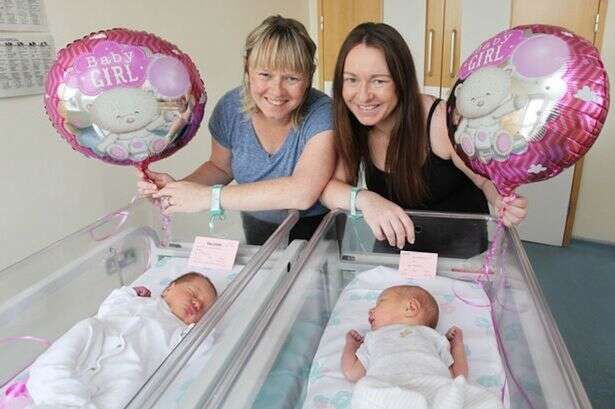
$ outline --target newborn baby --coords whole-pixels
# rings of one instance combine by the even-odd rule
[[[30,369],[30,376],[26,386],[35,405],[49,405],[55,408],[123,408],[137,391],[188,331],[211,308],[217,297],[217,292],[210,280],[199,273],[190,272],[172,281],[159,297],[151,297],[150,291],[144,287],[123,287],[115,290],[104,300],[95,316],[79,322],[38,357]]]
[[[372,330],[363,337],[355,330],[348,331],[341,362],[342,370],[346,378],[353,382],[358,381],[353,393],[352,408],[387,409],[409,408],[416,409],[439,408],[473,408],[496,409],[502,407],[501,402],[488,391],[479,386],[466,383],[468,368],[461,329],[454,327],[449,329],[445,338],[435,330],[439,317],[438,305],[432,295],[421,287],[403,285],[388,288],[381,293],[374,308],[369,311],[369,322]]]

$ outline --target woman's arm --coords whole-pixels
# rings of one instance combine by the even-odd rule
[[[212,151],[209,160],[201,165],[191,174],[181,180],[207,186],[211,186],[217,184],[228,184],[233,180],[233,176],[231,166],[231,153],[229,149],[225,148],[212,137]],[[161,189],[172,183],[178,182],[173,177],[166,173],[155,172],[150,170],[143,172],[137,169],[137,175],[139,178],[137,185],[139,194],[144,196],[151,195]]]
[[[207,186],[212,186],[218,184],[226,185],[233,180],[233,174],[231,166],[231,151],[224,147],[213,138],[212,139],[212,151],[209,160],[201,165],[192,173],[183,179],[181,180],[185,181],[198,183]]]
[[[526,217],[528,203],[526,197],[518,196],[507,204],[499,194],[493,182],[480,175],[477,174],[470,170],[454,150],[451,153],[451,157],[456,167],[458,168],[467,176],[482,190],[488,202],[498,211],[503,208],[503,222],[507,226],[518,224]]]
[[[332,131],[324,131],[312,137],[305,147],[291,176],[249,183],[227,186],[222,190],[221,199],[222,208],[228,209],[254,211],[267,210],[295,209],[304,210],[312,206],[318,199],[323,189],[332,176],[335,159]],[[158,192],[154,193],[153,197],[167,196],[170,206],[166,209],[165,213],[182,212],[193,212],[205,210],[210,207],[211,193],[211,188],[201,184],[206,180],[208,172],[204,167],[207,163],[190,175],[188,180],[168,184]]]
[[[524,197],[519,196],[509,203],[505,203],[492,182],[486,178],[473,172],[463,161],[457,153],[449,138],[446,123],[446,104],[440,103],[436,109],[432,120],[431,137],[430,141],[432,150],[436,155],[444,159],[451,159],[456,167],[462,171],[474,184],[482,190],[488,202],[497,210],[503,209],[504,224],[508,226],[519,223],[526,217],[528,202]]]
[[[367,190],[363,190],[357,193],[356,204],[357,210],[361,210],[366,222],[370,227],[377,240],[387,240],[391,246],[403,248],[406,242],[414,243],[414,227],[411,220],[401,207],[377,194]],[[321,202],[327,207],[331,209],[339,208],[349,210],[350,206],[350,195],[352,187],[349,183],[350,178],[343,163],[338,160],[334,176],[326,186],[321,196]]]
[[[350,179],[342,162],[338,158],[332,179],[328,182],[323,191],[320,198],[321,203],[328,208],[331,209],[339,208],[349,210],[349,200],[351,188],[349,181]]]

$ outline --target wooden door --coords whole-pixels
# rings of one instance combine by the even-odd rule
[[[442,80],[441,84],[442,92],[442,98],[447,98],[449,93],[455,82],[458,69],[460,65],[461,23],[461,0],[446,0],[445,9],[443,35],[442,68]]]
[[[424,92],[435,96],[439,98],[442,84],[442,54],[444,27],[445,0],[432,0],[427,2],[426,15],[425,49],[424,64]]]
[[[530,205],[530,209],[527,219],[518,227],[522,238],[527,240],[556,245],[568,245],[570,241],[582,171],[582,159],[572,169],[568,169],[556,177],[545,181],[519,187],[518,192],[528,198]],[[519,25],[540,23],[561,26],[566,28],[587,39],[600,49],[603,30],[599,15],[604,19],[607,0],[512,0],[511,27]]]
[[[424,92],[437,97],[446,98],[455,81],[456,75],[460,64],[461,24],[461,0],[427,0],[425,42],[424,71]]]
[[[319,69],[320,87],[330,94],[330,89],[337,57],[340,47],[347,35],[354,27],[363,22],[382,22],[383,14],[383,9],[382,0],[319,0],[320,21],[319,42]]]

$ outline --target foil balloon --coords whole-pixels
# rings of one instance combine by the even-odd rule
[[[529,25],[514,28],[500,33],[486,41],[466,59],[460,68],[457,81],[447,103],[449,131],[460,156],[473,171],[491,179],[501,194],[507,196],[521,184],[543,180],[555,176],[582,157],[592,145],[602,129],[609,107],[609,85],[606,72],[598,52],[591,43],[561,27],[541,25]]]
[[[169,156],[190,141],[195,134],[203,117],[206,95],[203,83],[195,66],[189,57],[171,44],[149,33],[118,28],[93,33],[70,44],[60,51],[48,74],[45,86],[45,105],[47,113],[55,128],[73,148],[87,156],[115,164],[146,167],[148,163]]]

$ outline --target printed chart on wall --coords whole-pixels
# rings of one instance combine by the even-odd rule
[[[55,52],[52,38],[49,34],[41,33],[34,33],[0,32],[0,97],[8,97],[43,93],[45,78],[55,56]]]
[[[49,33],[43,0],[0,0],[0,98],[43,93],[46,75],[53,61],[55,54],[52,37]]]
[[[47,25],[46,16],[44,11],[43,0],[0,0],[0,30],[5,31],[47,31]]]

